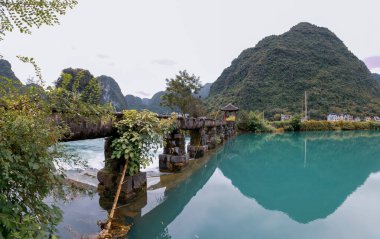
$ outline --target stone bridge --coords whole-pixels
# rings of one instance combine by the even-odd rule
[[[187,166],[190,158],[198,158],[203,156],[205,152],[216,147],[217,145],[222,143],[236,133],[236,127],[235,122],[229,122],[204,118],[183,118],[179,117],[177,120],[177,126],[175,130],[164,137],[165,142],[162,154],[159,155],[159,167],[160,171],[168,171],[173,172],[178,171]],[[106,138],[105,145],[105,163],[106,167],[98,172],[99,190],[100,195],[106,197],[113,197],[123,165],[122,163],[111,159],[112,152],[110,147],[112,140],[115,135],[111,132],[109,137]],[[133,176],[128,176],[122,187],[122,198],[127,199],[134,196],[140,190],[146,186],[146,173],[141,172]],[[190,144],[186,147],[186,142],[185,140],[187,136],[190,137]],[[166,116],[157,116],[163,118]]]
[[[177,117],[177,127],[169,134],[164,137],[165,142],[162,154],[159,155],[159,167],[161,171],[168,171],[173,172],[178,171],[187,166],[190,158],[200,158],[210,149],[212,149],[221,144],[236,133],[236,125],[234,121],[227,121],[202,117],[198,118],[191,118]],[[82,139],[105,138],[105,163],[106,167],[98,172],[99,187],[98,187],[100,195],[106,197],[114,197],[119,177],[123,167],[123,163],[116,160],[111,159],[112,152],[111,145],[113,138],[118,137],[116,129],[111,125],[122,118],[122,113],[115,113],[114,120],[89,122],[85,120],[76,119],[74,120],[64,120],[71,130],[71,134],[67,136],[66,141],[78,140]],[[146,186],[146,174],[142,172],[133,176],[128,176],[122,187],[122,198],[127,199],[135,195],[140,190]],[[57,123],[63,122],[59,114],[52,115]],[[186,146],[186,137],[190,137],[190,144]],[[170,116],[158,116],[158,118],[165,118]]]

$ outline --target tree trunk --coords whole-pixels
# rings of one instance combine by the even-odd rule
[[[117,191],[114,200],[113,205],[110,212],[105,228],[100,232],[100,237],[101,239],[106,238],[110,238],[112,237],[110,233],[109,233],[114,215],[115,211],[117,205],[121,190],[124,179],[128,164],[128,159],[126,159],[126,160],[120,180],[118,183]]]

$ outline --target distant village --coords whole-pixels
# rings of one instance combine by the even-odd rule
[[[367,117],[363,118],[363,119],[359,117],[355,117],[349,114],[338,114],[332,113],[327,116],[327,121],[347,121],[356,122],[367,121],[365,122],[372,121],[379,121],[380,123],[380,117],[374,116],[376,117]],[[292,115],[285,114],[281,114],[281,121],[286,121],[292,118]]]

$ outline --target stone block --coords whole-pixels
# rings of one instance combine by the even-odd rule
[[[147,181],[146,172],[139,172],[139,173],[132,176],[132,181],[133,179],[132,185],[133,183],[133,189],[139,190],[143,188],[145,186],[146,186]]]
[[[169,155],[165,154],[160,154],[159,157],[159,169],[162,170],[166,170],[167,168],[168,155],[170,157]]]
[[[106,188],[110,188],[115,186],[115,174],[105,169],[101,169],[97,174],[97,178],[101,185],[102,185]]]
[[[198,158],[203,157],[205,153],[208,149],[208,146],[206,145],[201,146],[197,146],[189,145],[188,148],[188,152],[191,158]]]
[[[185,163],[187,159],[186,160],[186,155],[182,155],[180,156],[171,156],[170,161],[170,162],[175,163]]]

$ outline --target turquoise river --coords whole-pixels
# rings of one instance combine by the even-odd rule
[[[140,195],[133,202],[120,206],[117,213],[120,222],[125,224],[134,223],[126,238],[133,239],[171,238],[176,239],[203,239],[258,238],[262,239],[307,238],[323,238],[340,239],[359,238],[380,239],[380,132],[372,131],[357,131],[355,132],[324,132],[269,134],[243,134],[233,138],[201,160],[193,160],[187,169],[178,174],[161,174],[153,167],[148,172],[148,188],[146,194]],[[80,195],[68,203],[61,203],[60,206],[64,212],[64,218],[59,227],[62,238],[72,238],[95,234],[100,231],[96,221],[106,219],[110,205],[96,194],[92,196]]]

